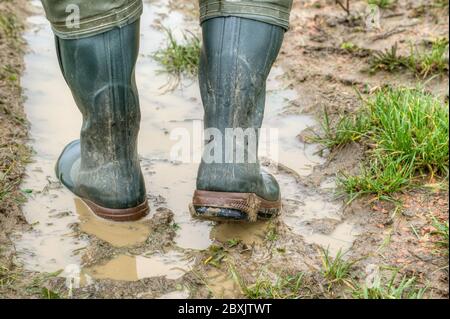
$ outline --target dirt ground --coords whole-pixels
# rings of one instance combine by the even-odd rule
[[[0,77],[0,155],[0,183],[1,212],[0,216],[2,225],[7,224],[11,227],[15,225],[16,219],[20,219],[20,194],[16,192],[24,170],[23,164],[29,151],[24,147],[27,135],[27,124],[22,106],[21,89],[19,83],[20,77],[23,67],[22,57],[24,48],[24,44],[20,36],[24,14],[23,7],[13,5],[9,2],[1,1],[0,6],[1,13],[0,22],[0,58],[1,62]],[[1,232],[0,243],[4,243],[8,234],[8,230],[6,226]]]
[[[0,284],[0,295],[4,297],[12,297],[25,295],[25,292],[19,292],[9,291],[3,295],[3,285],[14,279],[20,272],[20,266],[16,264],[10,236],[13,232],[27,228],[28,226],[21,212],[21,204],[25,199],[20,190],[20,185],[24,172],[25,167],[31,151],[26,145],[27,139],[27,128],[28,124],[24,113],[22,91],[20,85],[20,76],[24,66],[23,61],[23,56],[26,46],[20,35],[24,28],[24,20],[27,14],[25,1],[2,1],[0,3]]]
[[[369,74],[368,69],[370,53],[376,50],[385,50],[397,43],[400,54],[408,54],[411,43],[415,45],[437,38],[448,38],[448,7],[433,7],[434,1],[397,1],[393,8],[381,10],[380,27],[368,32],[365,26],[365,1],[351,1],[351,12],[348,16],[331,1],[295,1],[291,22],[292,28],[287,35],[279,61],[286,67],[291,83],[300,93],[301,98],[292,108],[293,112],[315,113],[320,119],[325,108],[331,116],[350,114],[360,107],[361,103],[355,88],[364,95],[383,85],[423,86],[444,100],[448,100],[448,74],[424,80],[408,72],[393,73],[383,72]],[[433,242],[437,239],[430,235],[433,228],[430,224],[433,216],[441,220],[448,220],[448,189],[441,191],[413,191],[397,195],[403,205],[400,212],[396,212],[393,206],[367,198],[356,200],[346,210],[347,218],[356,220],[364,230],[354,243],[350,252],[353,259],[364,258],[356,266],[355,272],[363,273],[368,264],[389,265],[401,268],[400,273],[416,275],[430,285],[430,297],[448,297],[448,252],[437,251]],[[325,178],[338,172],[354,172],[362,156],[360,146],[355,144],[329,155],[326,165],[316,167],[308,182],[318,185]],[[360,49],[353,53],[341,48],[341,43],[353,43]],[[411,224],[419,231],[419,239],[413,234]]]
[[[397,43],[399,54],[408,54],[411,43],[417,45],[436,38],[448,38],[448,7],[433,7],[434,1],[397,1],[394,7],[381,11],[379,28],[367,31],[365,25],[365,1],[351,1],[350,16],[337,8],[333,1],[296,1],[291,20],[292,28],[286,37],[279,61],[286,66],[292,84],[300,93],[301,99],[292,108],[293,112],[315,113],[320,119],[325,108],[331,116],[350,114],[360,107],[361,103],[356,90],[364,95],[383,85],[421,86],[448,101],[448,74],[424,80],[407,71],[398,73],[379,72],[375,74],[369,74],[368,69],[370,53],[376,50],[385,50]],[[362,272],[369,264],[399,266],[401,274],[414,274],[430,287],[430,297],[448,297],[448,251],[436,251],[435,238],[429,235],[433,228],[430,224],[433,216],[441,220],[448,220],[448,188],[442,191],[413,191],[397,195],[403,205],[400,212],[395,212],[395,206],[367,198],[356,200],[346,210],[347,218],[356,220],[364,230],[354,243],[350,252],[353,259],[362,259],[356,266],[355,272]],[[316,167],[309,181],[317,186],[325,178],[338,172],[354,172],[361,158],[361,148],[355,144],[330,154],[325,165]],[[360,49],[353,52],[342,49],[342,43],[353,43]],[[411,225],[418,231],[418,238],[414,235]]]
[[[177,279],[169,279],[163,276],[131,281],[96,279],[95,283],[68,291],[64,279],[53,274],[25,272],[16,259],[10,235],[30,227],[21,214],[20,206],[24,199],[20,190],[20,183],[30,151],[25,145],[27,138],[27,124],[22,106],[23,100],[19,82],[26,45],[19,38],[27,11],[25,1],[2,1],[0,3],[0,159],[0,298],[49,298],[56,297],[95,298],[180,298],[262,297],[279,278],[295,278],[301,273],[301,285],[293,288],[290,283],[278,288],[268,297],[289,298],[351,298],[357,285],[363,285],[367,277],[373,269],[379,269],[382,274],[395,268],[401,276],[415,277],[419,288],[427,287],[424,298],[448,298],[448,250],[439,248],[432,224],[433,218],[448,222],[448,186],[445,190],[425,188],[399,194],[396,198],[402,202],[401,207],[368,197],[359,199],[344,207],[342,212],[343,220],[358,226],[360,231],[345,258],[353,262],[348,281],[333,284],[323,273],[322,254],[318,245],[308,243],[281,220],[234,228],[226,224],[215,226],[217,234],[212,245],[203,251],[183,250],[190,259],[193,269]],[[355,88],[364,95],[385,84],[412,86],[420,84],[443,99],[448,99],[448,74],[425,81],[408,72],[369,74],[367,70],[370,52],[388,48],[398,42],[400,52],[408,52],[410,42],[417,43],[440,37],[448,38],[448,7],[433,7],[431,1],[399,1],[395,7],[381,11],[380,27],[370,31],[366,30],[366,1],[351,1],[351,11],[349,16],[331,0],[294,1],[290,28],[276,63],[286,71],[282,81],[299,92],[299,97],[285,112],[291,114],[313,114],[319,121],[325,108],[333,116],[354,112],[362,105]],[[72,229],[79,237],[90,241],[90,245],[83,253],[83,264],[87,269],[106,264],[114,257],[156,252],[179,251],[174,242],[176,230],[172,212],[164,206],[164,198],[150,197],[152,201],[160,207],[150,220],[144,222],[149,234],[144,243],[119,246],[91,235],[76,224]],[[312,174],[306,177],[296,176],[298,184],[319,191],[319,186],[340,172],[354,172],[363,156],[362,147],[356,143],[330,153],[324,150],[325,164],[316,166]],[[172,7],[196,20],[197,0],[170,2]],[[338,226],[332,219],[327,223],[323,220],[311,226],[319,233],[330,233]],[[342,48],[342,43],[353,43],[360,49],[350,51]],[[5,17],[13,17],[5,21],[15,21],[11,29],[4,26]],[[285,210],[289,210],[292,203],[284,201]],[[245,287],[261,287],[258,293]],[[299,132],[299,139],[308,132]]]

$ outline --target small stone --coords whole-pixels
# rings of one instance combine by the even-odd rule
[[[402,215],[406,217],[414,217],[415,215],[415,213],[411,210],[407,209],[407,210],[402,211]]]

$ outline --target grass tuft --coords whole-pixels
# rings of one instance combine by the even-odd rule
[[[366,145],[368,158],[359,175],[353,176],[342,174],[338,177],[339,186],[353,199],[364,194],[374,194],[381,198],[389,198],[391,194],[416,185],[416,181],[427,174],[436,175],[440,177],[448,177],[448,164],[449,122],[448,103],[444,103],[422,90],[402,88],[385,88],[379,90],[366,101],[362,109],[353,116],[342,117],[332,130],[330,120],[325,112],[322,126],[324,134],[314,139],[329,148],[339,147],[352,141],[358,141]]]
[[[397,1],[395,0],[369,0],[367,1],[369,5],[375,5],[383,9],[391,8],[391,7],[395,6],[395,5]]]
[[[243,280],[234,267],[230,265],[230,271],[234,280],[239,286],[245,297],[251,299],[297,299],[302,297],[304,292],[302,292],[304,273],[299,273],[292,275],[283,275],[279,276],[274,280],[260,276],[254,284],[248,284]]]
[[[212,244],[209,248],[209,257],[204,260],[204,264],[207,265],[211,265],[217,268],[220,268],[221,266],[222,261],[226,258],[227,254],[227,252],[224,248],[224,247],[213,245]]]
[[[18,271],[14,271],[5,265],[1,264],[0,265],[0,291],[1,291],[8,288],[13,287],[18,278],[20,274]]]
[[[434,0],[432,4],[432,6],[440,8],[444,8],[449,6],[449,0]]]
[[[17,18],[15,15],[8,13],[0,14],[0,30],[4,33],[6,37],[11,38],[18,38],[22,29],[22,27]]]
[[[444,221],[440,221],[433,216],[432,219],[432,226],[436,229],[431,234],[436,235],[441,238],[440,239],[437,243],[438,245],[448,249],[449,247],[449,222],[448,220]]]
[[[403,57],[398,54],[398,45],[396,42],[392,47],[383,51],[375,51],[372,56],[369,62],[370,66],[370,71],[373,73],[382,70],[390,72],[394,72],[402,69],[407,67],[407,59]]]
[[[387,282],[382,282],[382,280],[378,277],[370,287],[366,286],[359,287],[352,292],[353,297],[359,299],[422,299],[428,287],[420,288],[417,285],[415,277],[408,277],[406,276],[402,277],[400,281],[397,280],[398,274],[395,272]]]
[[[329,280],[329,284],[336,283],[348,283],[348,279],[350,275],[350,271],[352,266],[357,262],[353,261],[348,261],[343,258],[344,255],[340,249],[334,258],[330,257],[328,250],[322,249],[321,260],[322,258],[322,273],[325,278]]]
[[[428,51],[421,51],[417,49],[411,48],[411,53],[408,59],[408,67],[415,73],[425,78],[431,75],[448,73],[449,70],[448,51],[449,40],[444,38],[431,42],[431,49]]]
[[[343,192],[349,194],[349,202],[358,197],[367,194],[375,194],[379,199],[392,200],[391,194],[403,190],[412,184],[412,165],[405,165],[401,159],[398,159],[393,156],[381,157],[383,156],[377,156],[367,161],[366,166],[362,166],[360,174],[355,176],[342,173],[338,176],[337,183]]]
[[[271,223],[268,228],[265,238],[266,241],[273,242],[277,241],[278,237],[279,237],[277,229],[275,225]]]
[[[389,50],[374,52],[369,62],[370,66],[370,71],[374,73],[381,70],[392,72],[408,69],[418,76],[424,78],[434,75],[448,74],[449,69],[448,52],[448,47],[449,41],[445,37],[431,42],[429,50],[421,50],[411,45],[409,56],[402,56],[398,54],[398,47],[396,42]]]
[[[157,51],[153,54],[153,58],[164,67],[164,71],[170,74],[178,77],[184,74],[191,76],[195,76],[198,72],[198,68],[200,56],[201,43],[199,38],[190,32],[183,34],[184,41],[181,43],[175,39],[171,30],[169,29],[165,29],[168,40],[167,46]]]
[[[359,47],[355,44],[351,42],[343,42],[342,44],[341,42],[340,48],[349,52],[353,52],[357,50],[358,48]]]
[[[327,110],[325,109],[323,114],[323,118],[320,124],[322,133],[321,135],[317,134],[311,138],[311,142],[319,143],[330,149],[340,147],[348,143],[359,141],[363,137],[365,132],[370,129],[370,124],[367,117],[357,116],[350,117],[346,116],[339,119],[335,125],[332,123]]]

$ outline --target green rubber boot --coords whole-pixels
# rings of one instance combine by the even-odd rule
[[[139,48],[139,20],[124,27],[111,30],[95,36],[74,40],[64,40],[56,37],[56,45],[62,73],[71,90],[77,105],[83,116],[83,121],[80,139],[68,144],[60,156],[56,165],[56,174],[62,183],[85,202],[97,216],[117,221],[136,220],[148,214],[149,209],[146,197],[146,192],[137,152],[137,138],[140,120],[139,100],[136,86],[134,70]]]
[[[202,24],[203,34],[203,46],[201,56],[199,76],[201,93],[205,112],[204,119],[205,129],[212,129],[221,133],[222,139],[206,135],[205,152],[197,175],[197,187],[190,210],[194,218],[219,221],[254,221],[258,219],[269,219],[279,214],[281,206],[279,185],[272,175],[262,171],[257,157],[258,137],[263,118],[265,104],[266,80],[280,49],[285,31],[282,27],[250,19],[238,17],[220,17],[207,20]],[[252,137],[233,143],[231,148],[226,139],[230,129],[241,129]],[[213,161],[205,159],[211,151],[223,150],[221,158]],[[244,153],[244,161],[237,161],[239,150]]]

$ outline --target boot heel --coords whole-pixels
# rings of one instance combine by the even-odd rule
[[[196,190],[193,197],[193,201],[190,207],[191,215],[195,218],[205,220],[232,222],[254,222],[258,219],[269,219],[278,215],[281,210],[281,200],[273,201],[269,201],[262,198],[253,193],[241,193],[219,192]]]
[[[147,199],[141,204],[137,206],[132,208],[122,209],[112,209],[103,207],[89,200],[84,198],[80,198],[92,211],[93,213],[99,217],[110,220],[120,222],[131,221],[135,221],[141,219],[149,213],[149,207]]]

